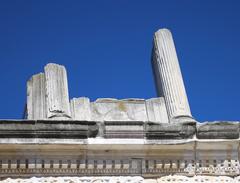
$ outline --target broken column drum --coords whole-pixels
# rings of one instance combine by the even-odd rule
[[[46,96],[47,104],[48,108],[47,115],[48,118],[57,117],[63,117],[71,118],[69,99],[68,89],[67,76],[66,72],[65,67],[55,64],[50,63],[52,64],[47,64],[44,69],[45,69],[46,85]]]
[[[35,75],[28,81],[27,88],[27,94],[28,92],[27,101],[27,119],[67,119],[71,118],[71,114],[70,107],[68,90],[67,75],[65,67],[57,64],[50,63],[46,65],[44,69],[44,73],[40,73]]]
[[[192,118],[192,117],[187,97],[182,76],[177,56],[172,36],[170,31],[166,29],[161,29],[155,33],[153,42],[152,61],[153,70],[157,91],[158,95],[164,97],[169,118],[170,121],[175,121],[182,118]]]

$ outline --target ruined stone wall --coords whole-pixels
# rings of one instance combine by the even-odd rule
[[[147,99],[121,99],[103,98],[92,101],[86,97],[81,97],[69,99],[66,68],[60,65],[51,63],[46,65],[43,72],[32,76],[27,83],[27,102],[26,109],[24,114],[25,118],[21,120],[0,120],[0,174],[1,182],[38,182],[53,183],[57,182],[70,183],[78,182],[91,183],[141,183],[163,183],[172,182],[176,183],[189,182],[195,183],[200,182],[207,183],[224,182],[233,183],[240,182],[240,138],[239,134],[240,122],[222,121],[199,123],[192,116],[171,32],[166,29],[161,29],[154,34],[152,54],[152,64],[158,97]]]

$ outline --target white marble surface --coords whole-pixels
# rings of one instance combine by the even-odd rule
[[[147,116],[146,111],[145,100],[141,99],[127,99],[123,100],[111,99],[106,99],[102,98],[104,99],[99,99],[94,102],[91,103],[91,108],[92,120],[95,121],[147,121]]]
[[[148,121],[159,123],[169,123],[168,115],[167,112],[164,98],[162,97],[158,97],[160,98],[153,98],[146,100],[146,107],[148,119]]]
[[[71,105],[71,109],[72,119],[77,120],[81,120],[86,121],[84,120],[88,121],[91,120],[91,112],[90,103],[90,99],[86,97],[81,97],[79,98],[75,98],[71,99],[70,104]]]
[[[173,40],[171,32],[167,29],[159,29],[154,35],[154,41],[152,56],[152,62],[153,66],[154,74],[158,95],[164,97],[165,99],[168,114],[170,120],[180,116],[187,116],[192,117],[187,97],[183,80],[178,60]]]
[[[29,80],[27,83],[27,118],[30,119],[45,119],[46,117],[46,98],[45,100],[46,95],[45,78],[45,77],[44,73],[38,73],[40,74],[33,75]]]
[[[159,123],[169,123],[168,115],[164,97],[157,98],[143,99],[134,98],[124,99],[105,98],[101,98],[91,102],[89,98],[85,97],[74,98],[69,101],[67,74],[66,70],[64,66],[52,63],[48,63],[44,68],[44,73],[33,75],[27,84],[27,106],[26,115],[27,119],[41,120],[44,119],[59,120],[64,119],[90,121],[104,122],[105,121],[142,121],[144,122],[149,121]]]
[[[50,118],[60,117],[61,118],[67,117],[71,117],[70,106],[69,99],[68,86],[67,75],[65,67],[57,64],[49,63],[44,67],[46,82],[46,91],[47,111],[47,117]]]

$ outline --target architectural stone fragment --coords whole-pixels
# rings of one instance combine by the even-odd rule
[[[45,81],[45,77],[43,73],[38,73],[40,74],[33,75],[29,81],[27,83],[27,112],[26,110],[27,115],[27,119],[45,119],[46,117],[46,92]]]
[[[63,119],[70,118],[71,116],[69,100],[68,87],[67,78],[67,74],[65,69],[64,66],[59,65],[51,63],[45,66],[44,71],[45,69],[46,85],[46,90],[47,110],[47,117],[50,118],[58,118]]]
[[[110,99],[97,99],[96,101],[91,103],[91,107],[92,119],[94,121],[147,121],[147,117],[146,110],[145,101],[142,99],[126,99],[122,100]]]
[[[169,122],[167,113],[164,98],[162,97],[158,97],[160,98],[154,98],[146,100],[146,107],[148,119],[148,121],[160,123],[167,123]]]
[[[226,140],[222,140],[218,139],[218,141],[214,143],[214,138],[211,142],[209,139],[206,141],[197,141],[196,144],[196,151],[195,149],[196,157],[196,165],[195,174],[200,175],[204,174],[205,175],[223,175],[234,176],[238,176],[240,172],[239,169],[240,166],[238,157],[239,155],[239,143],[238,141],[230,140],[231,141]]]
[[[71,104],[71,110],[72,118],[75,120],[84,120],[88,121],[91,120],[91,115],[90,102],[89,98],[83,97],[79,97],[81,98],[75,98],[71,99],[70,106]]]
[[[230,122],[219,121],[215,122],[207,122],[198,124],[197,131],[197,137],[200,139],[238,139],[239,137],[239,122]]]
[[[158,96],[161,96],[165,98],[166,105],[168,114],[170,121],[178,121],[177,119],[183,117],[192,118],[186,93],[181,72],[173,40],[172,36],[170,31],[166,29],[160,29],[155,33],[153,42],[154,42],[153,46],[152,57],[152,63],[155,80]]]
[[[103,136],[106,138],[144,138],[145,135],[144,130],[144,122],[138,121],[132,122],[134,121],[128,122],[130,121],[120,121],[122,122],[116,121],[105,121],[104,124],[104,132]]]
[[[98,132],[98,125],[94,122],[90,121],[88,122],[84,121],[66,120],[55,120],[54,123],[50,120],[27,120],[23,121],[15,120],[0,120],[0,138],[17,138],[15,139],[22,138],[33,138],[31,139],[40,138],[62,138],[60,139],[69,138],[76,138],[83,139],[91,137],[96,137],[96,136]]]
[[[150,139],[183,139],[192,138],[195,133],[196,130],[195,125],[194,123],[181,124],[175,123],[176,124],[163,123],[159,123],[161,124],[155,123],[150,122],[146,124],[146,137]]]

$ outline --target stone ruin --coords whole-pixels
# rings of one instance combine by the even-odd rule
[[[60,65],[52,63],[45,65],[44,72],[32,76],[27,83],[27,102],[24,114],[24,119],[18,120],[0,120],[0,176],[3,182],[112,182],[116,183],[129,182],[135,183],[139,182],[158,183],[173,182],[177,183],[186,182],[240,182],[239,147],[239,122],[220,121],[199,123],[192,117],[177,56],[172,36],[168,29],[160,29],[154,34],[152,55],[151,60],[158,97],[149,99],[137,99],[133,98],[119,100],[111,98],[102,98],[92,102],[86,97],[69,99],[66,68]]]

